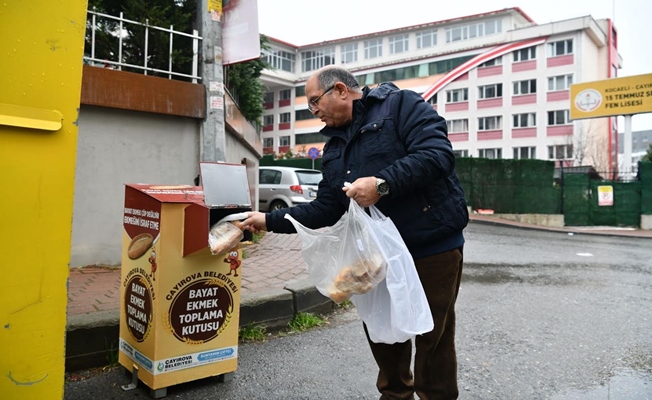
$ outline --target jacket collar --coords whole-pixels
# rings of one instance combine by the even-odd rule
[[[371,90],[367,85],[362,90],[363,93],[361,98],[353,101],[353,114],[363,112],[368,102],[385,100],[390,93],[399,89],[393,82],[386,82],[380,84]],[[327,137],[340,136],[346,139],[346,130],[344,129],[324,127],[320,132]],[[355,114],[352,119],[355,120]]]

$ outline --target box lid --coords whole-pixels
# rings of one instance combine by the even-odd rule
[[[131,187],[163,203],[194,203],[203,204],[203,195],[202,188],[198,186],[184,185],[162,185],[140,184],[126,184],[126,186]]]
[[[206,206],[213,208],[251,208],[251,200],[245,165],[238,164],[216,163],[201,162],[200,165],[200,172],[203,189],[203,200]]]

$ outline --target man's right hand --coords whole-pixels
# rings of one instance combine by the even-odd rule
[[[242,223],[243,228],[253,233],[258,233],[262,230],[265,231],[267,230],[266,225],[266,214],[256,211],[248,213],[248,217]]]

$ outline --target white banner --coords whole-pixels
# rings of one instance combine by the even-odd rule
[[[230,0],[228,1],[223,1],[223,17],[222,36],[223,58],[223,65],[233,64],[260,58],[260,44],[258,22],[258,17],[257,0]]]

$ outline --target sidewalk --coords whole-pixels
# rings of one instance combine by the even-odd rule
[[[332,306],[330,300],[320,294],[309,281],[306,267],[301,255],[301,242],[298,235],[266,233],[258,243],[244,247],[246,255],[241,267],[242,280],[241,325],[262,321],[271,327],[284,325],[296,312],[310,310],[323,310]],[[72,371],[106,364],[106,354],[118,339],[120,295],[120,267],[104,267],[90,266],[71,269],[69,282],[67,342],[66,347],[66,369]],[[608,227],[547,227],[506,220],[490,215],[471,214],[471,223],[495,224],[524,229],[532,229],[582,234],[623,236],[652,238],[652,230],[631,229]]]

